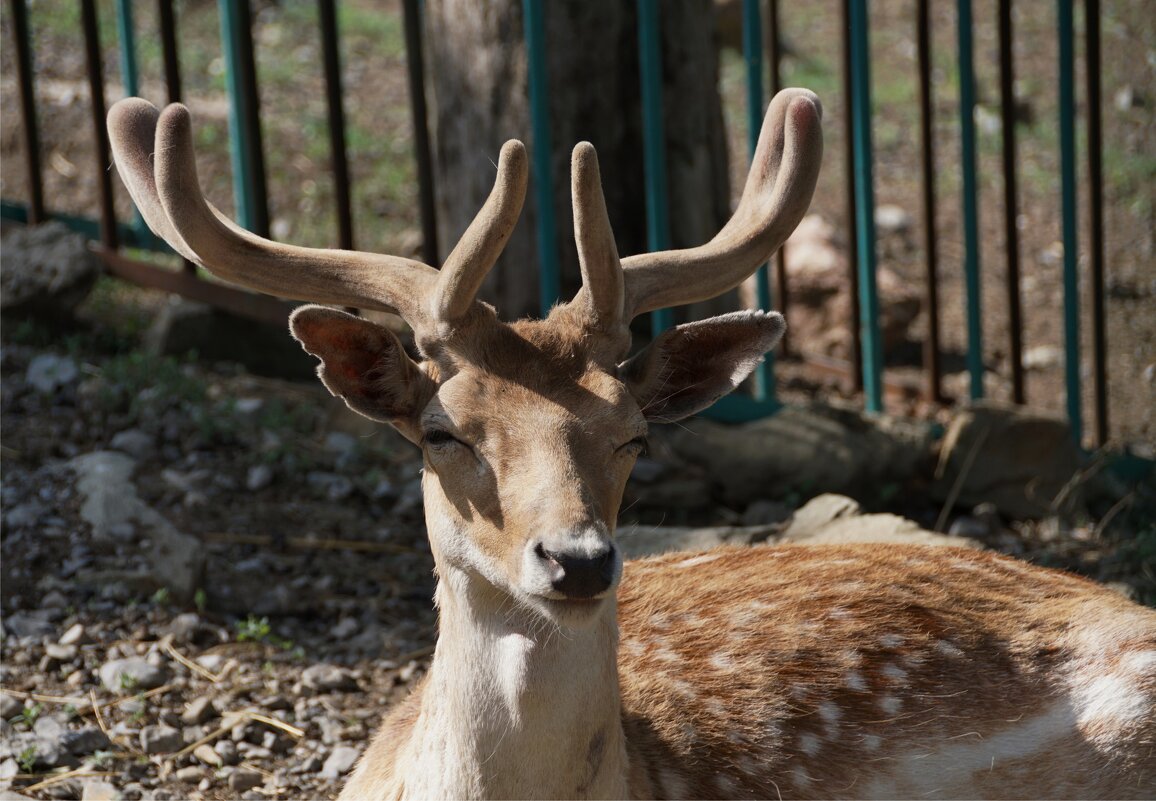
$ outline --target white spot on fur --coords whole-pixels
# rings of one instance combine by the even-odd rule
[[[894,696],[884,696],[879,701],[879,706],[881,710],[885,715],[892,716],[897,715],[902,708],[902,700]]]
[[[792,771],[792,780],[796,788],[803,788],[809,786],[811,783],[811,778],[801,766],[795,766]]]
[[[698,696],[697,689],[687,681],[679,679],[670,679],[669,684],[673,691],[689,700],[696,699]]]
[[[938,640],[935,645],[935,650],[941,655],[948,658],[957,659],[964,656],[964,652],[959,648],[953,644],[945,640]]]
[[[660,646],[654,650],[654,658],[660,661],[671,663],[678,663],[682,661],[682,657],[680,656],[673,650],[664,646]]]
[[[716,652],[711,656],[710,663],[717,671],[727,673],[733,672],[736,668],[736,664],[733,658],[724,652]]]
[[[863,735],[862,742],[865,749],[873,751],[878,750],[882,744],[882,737],[873,734]]]
[[[738,628],[748,628],[753,626],[761,620],[762,616],[756,610],[749,608],[745,608],[737,611],[730,617],[733,625]]]
[[[858,671],[853,670],[847,672],[844,677],[844,683],[846,687],[855,692],[867,692],[867,685],[865,679]]]
[[[894,664],[888,663],[881,668],[881,674],[892,683],[902,684],[907,681],[908,675],[905,670]]]
[[[704,704],[706,711],[712,716],[718,718],[722,718],[727,714],[727,709],[724,703],[720,700],[716,698],[712,698]]]
[[[655,613],[649,618],[648,623],[649,627],[653,629],[665,629],[669,628],[670,624],[669,618],[665,614],[659,613]]]
[[[819,716],[825,725],[825,731],[827,739],[835,739],[838,735],[840,723],[842,716],[842,711],[840,707],[831,701],[824,701],[818,705]]]
[[[881,646],[885,648],[892,649],[900,647],[904,643],[904,638],[901,634],[890,633],[882,636],[879,641]]]
[[[738,782],[731,776],[725,774],[721,774],[716,777],[717,785],[719,790],[718,797],[726,799],[731,798],[738,798],[741,792],[741,788]]]
[[[645,648],[639,640],[633,639],[626,639],[622,641],[621,647],[626,653],[634,657],[641,657],[645,651]]]
[[[662,792],[662,797],[671,798],[686,798],[690,797],[690,790],[688,785],[682,776],[669,768],[661,768],[658,777],[658,782]]]
[[[849,620],[853,618],[853,614],[845,608],[841,607],[836,607],[828,613],[828,618],[839,620]]]
[[[709,553],[685,559],[670,566],[673,569],[685,569],[714,561],[722,557],[722,553]]]
[[[1152,699],[1127,678],[1116,675],[1099,676],[1076,691],[1079,726],[1083,727],[1091,725],[1127,726],[1152,712]]]
[[[1145,676],[1156,674],[1156,650],[1148,650],[1129,654],[1120,659],[1120,666],[1125,672],[1138,674],[1140,676]]]
[[[821,741],[815,734],[805,733],[800,736],[798,741],[799,749],[806,755],[812,757],[816,756],[821,751]]]

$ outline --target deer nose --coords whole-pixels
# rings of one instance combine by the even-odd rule
[[[546,562],[552,588],[570,599],[589,599],[609,589],[615,579],[617,571],[617,550],[612,542],[603,542],[598,549],[571,552],[547,549],[541,542],[535,548],[536,555]]]

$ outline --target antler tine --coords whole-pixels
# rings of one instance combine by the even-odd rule
[[[612,331],[623,322],[624,283],[622,270],[605,203],[596,151],[590,142],[581,142],[573,149],[571,172],[574,229],[583,287],[575,301],[585,303],[596,326],[605,331]]]
[[[783,243],[807,211],[816,183],[822,155],[821,105],[816,95],[804,89],[784,89],[774,97],[767,113],[742,197],[731,219],[710,242],[695,248],[636,255],[622,260],[625,276],[625,313],[627,320],[647,311],[709,299],[739,285]]]
[[[292,299],[397,312],[416,328],[430,324],[424,301],[434,289],[438,271],[419,262],[399,257],[350,251],[296,247],[267,240],[242,229],[204,199],[197,176],[189,111],[183,105],[173,104],[159,112],[144,100],[129,98],[116,103],[109,112],[108,123],[114,156],[129,191],[151,229],[182,254],[225,280],[263,292]]]
[[[442,266],[432,300],[432,317],[440,323],[450,323],[463,317],[472,307],[476,294],[509,240],[519,217],[524,200],[528,179],[528,162],[525,147],[519,140],[508,140],[503,147],[499,157],[496,181],[487,200]]]

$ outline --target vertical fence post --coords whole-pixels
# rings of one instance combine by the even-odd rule
[[[176,38],[176,21],[172,5],[174,0],[158,0],[157,4],[162,44],[162,52],[167,94],[169,103],[181,102],[182,90],[178,50]]]
[[[851,10],[852,4],[860,0],[843,0],[840,4],[843,32],[841,45],[844,118],[844,163],[847,181],[852,190],[845,193],[846,207],[846,223],[849,233],[847,244],[848,252],[848,282],[849,292],[851,344],[850,350],[852,383],[855,390],[860,391],[864,390],[863,350],[862,352],[858,239],[856,233],[858,215],[856,194],[854,190],[855,170],[855,122],[853,112],[855,105]]]
[[[972,9],[970,0],[958,0],[957,10],[961,149],[963,234],[965,251],[964,263],[967,333],[967,364],[970,380],[970,397],[974,400],[984,396],[984,381],[978,212],[974,110],[975,109],[972,29]]]
[[[13,34],[15,43],[22,126],[24,138],[29,200],[28,207],[28,223],[35,225],[46,219],[43,195],[43,182],[40,164],[40,144],[33,79],[32,46],[26,0],[10,0]]]
[[[866,411],[873,413],[882,412],[882,345],[879,327],[879,308],[876,281],[876,261],[872,164],[869,32],[869,20],[866,0],[851,0],[850,27],[852,70],[853,107],[849,110],[853,120],[854,148],[854,192],[856,196],[856,237],[858,241],[858,277],[861,311],[862,368]]]
[[[770,94],[774,96],[783,88],[780,71],[781,62],[779,0],[767,0],[766,51],[769,64]],[[775,275],[777,280],[778,304],[785,317],[788,313],[789,299],[789,287],[786,266],[787,247],[784,242],[775,255]],[[787,357],[791,351],[791,338],[789,328],[781,338],[777,351]]]
[[[1070,427],[1077,442],[1082,440],[1078,279],[1077,268],[1078,245],[1077,240],[1077,209],[1075,147],[1074,46],[1073,0],[1058,0],[1057,14],[1059,69],[1059,118],[1061,181],[1061,209],[1063,252],[1063,264],[1066,404]]]
[[[414,129],[414,146],[418,177],[420,220],[422,235],[422,256],[425,263],[436,266],[440,264],[437,230],[437,219],[434,195],[434,184],[424,77],[424,61],[422,44],[420,0],[402,0],[408,83],[411,111]]]
[[[917,12],[917,43],[919,70],[922,194],[926,272],[926,298],[928,323],[928,333],[923,350],[924,369],[927,375],[927,398],[936,403],[943,401],[940,359],[940,323],[938,289],[938,248],[936,232],[936,205],[932,87],[931,30],[929,0],[919,0]]]
[[[1088,120],[1087,147],[1088,151],[1090,235],[1089,248],[1092,296],[1092,330],[1095,412],[1095,443],[1099,446],[1106,444],[1109,434],[1108,419],[1106,344],[1104,294],[1104,256],[1102,145],[1101,120],[1100,37],[1100,0],[1085,0],[1086,71]]]
[[[352,251],[354,246],[351,192],[345,137],[345,125],[337,16],[335,0],[318,0],[318,13],[321,32],[327,106],[327,114],[334,182],[334,190],[337,219],[338,247]]]
[[[638,0],[638,15],[641,97],[644,151],[643,158],[647,216],[648,247],[651,252],[670,249],[670,232],[668,202],[662,88],[661,31],[658,0]],[[656,336],[673,324],[673,313],[669,308],[653,311],[651,317],[652,332]]]
[[[250,3],[246,0],[219,0],[220,21],[226,69],[226,78],[229,108],[230,144],[235,198],[238,220],[243,227],[262,236],[268,236],[269,227],[264,164],[262,152],[259,107],[252,37]]]
[[[104,94],[103,68],[99,34],[96,0],[81,0],[82,20],[91,103],[93,138],[95,145],[95,165],[100,196],[100,231],[102,244],[111,251],[119,248],[119,239],[113,201],[111,171],[111,152],[105,123],[106,105]]]
[[[120,44],[119,52],[124,90],[127,97],[135,97],[140,95],[136,54],[135,31],[131,0],[116,0],[116,16],[118,36]],[[132,225],[132,229],[138,240],[142,241],[148,237],[150,233],[139,210],[134,203]]]
[[[532,153],[537,211],[537,242],[539,257],[539,300],[541,311],[544,317],[560,296],[560,269],[558,261],[552,166],[552,141],[549,104],[548,73],[545,50],[544,5],[541,0],[524,0],[523,9],[528,65],[528,75],[531,125],[533,141]]]
[[[1022,320],[1019,285],[1020,278],[1016,165],[1016,150],[1013,39],[1011,0],[999,0],[999,44],[1003,178],[1004,182],[1004,203],[1005,243],[1007,262],[1006,284],[1009,312],[1009,356],[1012,380],[1012,396],[1015,403],[1024,404],[1024,375],[1022,359]]]
[[[762,75],[763,63],[762,58],[763,38],[759,0],[743,0],[742,42],[746,67],[747,87],[748,151],[752,158],[756,150],[763,118],[764,98]],[[759,401],[775,401],[774,368],[774,354],[770,351],[755,371],[753,377],[753,397]],[[756,302],[760,309],[769,310],[772,306],[769,271],[767,265],[761,265],[756,272]]]

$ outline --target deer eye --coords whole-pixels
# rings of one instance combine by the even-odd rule
[[[457,444],[463,444],[461,441],[444,429],[430,429],[425,432],[422,438],[422,445],[432,448],[443,448],[450,445]]]
[[[637,456],[645,455],[648,451],[648,441],[645,435],[640,435],[628,441],[617,449],[619,453],[632,453]]]

